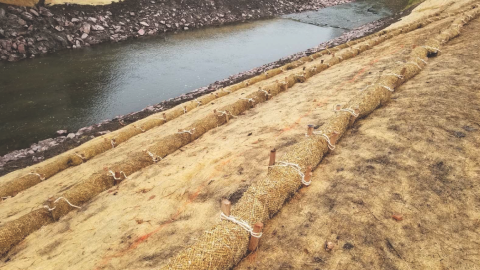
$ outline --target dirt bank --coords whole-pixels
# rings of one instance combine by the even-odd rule
[[[31,8],[0,4],[0,59],[4,61],[14,61],[38,56],[64,49],[78,49],[99,44],[105,42],[117,42],[129,39],[145,36],[162,34],[167,32],[182,31],[208,26],[212,26],[270,17],[274,15],[312,10],[347,2],[352,0],[304,0],[296,1],[290,0],[284,1],[276,0],[254,1],[245,0],[241,1],[229,0],[204,1],[188,0],[184,1],[164,0],[127,0],[121,2],[103,6],[58,5],[47,7],[35,7]]]
[[[59,154],[65,152],[86,142],[94,138],[118,129],[125,125],[159,112],[166,110],[184,102],[191,100],[216,90],[245,80],[269,70],[279,67],[285,64],[324,49],[330,47],[345,43],[349,40],[354,40],[384,28],[397,21],[402,17],[408,15],[414,7],[388,17],[362,26],[345,33],[339,37],[302,52],[297,53],[283,58],[271,63],[237,74],[231,76],[223,80],[215,82],[207,86],[182,95],[176,98],[170,99],[149,107],[137,112],[133,112],[127,115],[121,115],[109,120],[79,129],[76,133],[62,134],[59,136],[43,140],[37,143],[32,144],[30,148],[15,150],[0,157],[0,176],[19,169],[27,167]]]

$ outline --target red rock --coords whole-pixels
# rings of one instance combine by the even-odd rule
[[[143,36],[145,34],[145,30],[144,29],[140,29],[138,32],[139,35]]]
[[[20,45],[19,43],[17,50],[18,48],[18,52],[22,54],[26,54],[25,46],[22,42]]]

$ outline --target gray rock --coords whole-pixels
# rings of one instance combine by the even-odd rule
[[[84,33],[83,33],[81,37],[82,40],[85,40],[88,36],[88,34]]]
[[[145,22],[140,22],[140,24],[144,26],[149,27],[149,24]]]
[[[33,20],[33,16],[32,14],[27,12],[23,12],[21,15],[23,19],[24,18],[26,20],[32,21]]]
[[[87,23],[85,23],[81,29],[81,31],[87,34],[89,34],[91,29],[91,25]]]
[[[56,133],[59,135],[67,134],[69,132],[66,130],[58,130]]]
[[[73,133],[69,133],[67,136],[68,139],[73,139],[76,135]]]
[[[99,25],[95,25],[91,27],[93,28],[92,29],[96,31],[101,31],[105,30],[104,27],[103,27]]]
[[[79,22],[80,20],[76,18],[72,18],[71,21],[73,23]]]
[[[32,9],[30,9],[29,12],[37,17],[39,16],[38,12],[36,10]]]

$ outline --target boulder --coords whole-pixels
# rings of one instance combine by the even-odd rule
[[[101,31],[105,30],[104,27],[103,27],[99,25],[95,25],[91,27],[93,28],[92,29],[96,31]]]
[[[21,26],[23,26],[27,24],[25,20],[21,19],[19,19],[18,22]]]
[[[17,47],[18,52],[22,54],[26,54],[25,45],[22,43],[20,43]]]
[[[145,34],[145,30],[144,29],[140,29],[138,32],[139,35],[142,36]]]
[[[91,25],[87,23],[85,23],[81,29],[81,31],[87,34],[89,34],[91,29]]]
[[[29,12],[37,17],[39,16],[39,14],[36,10],[32,9],[30,9]]]
[[[33,20],[33,16],[32,14],[27,12],[23,12],[21,15],[23,19],[24,18],[26,20],[31,21]]]

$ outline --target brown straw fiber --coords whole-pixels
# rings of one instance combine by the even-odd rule
[[[21,241],[27,236],[33,232],[39,229],[43,226],[53,222],[53,219],[48,210],[42,208],[31,212],[14,221],[8,223],[1,227],[0,228],[0,256],[6,254],[13,246],[17,244]]]
[[[30,170],[43,176],[46,180],[61,171],[73,166],[77,166],[89,160],[97,155],[107,151],[113,147],[112,140],[116,146],[126,141],[132,137],[156,127],[163,125],[165,122],[170,121],[184,114],[189,112],[199,106],[206,104],[215,99],[256,83],[275,76],[281,73],[285,70],[293,69],[324,55],[329,52],[325,50],[308,57],[304,57],[298,60],[259,75],[242,82],[221,89],[192,101],[186,102],[164,112],[152,115],[111,133],[92,140],[72,150],[57,156],[39,164]],[[14,196],[20,192],[29,188],[43,181],[36,175],[27,174],[6,183],[0,187],[0,197],[7,197]],[[334,52],[350,46],[346,44],[343,44],[328,50]],[[372,37],[368,36],[348,43],[354,45]],[[165,112],[166,120],[162,117]],[[336,63],[330,63],[331,66]]]
[[[44,209],[34,211],[16,220],[3,225],[0,229],[0,251],[4,253],[31,233],[47,223],[57,220],[71,211],[77,209],[97,195],[123,180],[134,172],[151,165],[196,139],[208,131],[226,123],[228,115],[230,119],[286,90],[286,86],[283,81],[271,83],[261,88],[269,93],[268,99],[263,91],[256,92],[225,107],[218,109],[216,114],[197,121],[185,129],[192,133],[178,133],[165,136],[145,151],[140,150],[130,153],[126,159],[116,163],[104,171],[96,172],[86,180],[73,187],[61,196],[66,199],[47,203],[52,215],[47,215]],[[283,203],[300,185],[298,173],[291,168],[275,167],[264,185],[263,190],[259,188],[257,193],[255,186],[251,187],[245,198],[238,204],[234,213],[249,222],[267,220],[270,215],[280,208]],[[315,136],[299,144],[298,152],[288,154],[284,157],[284,161],[295,162],[301,167],[317,165],[329,147],[322,136]],[[125,132],[132,134],[138,134],[148,127],[148,121],[154,118],[152,116],[128,126],[119,132],[93,140],[91,144],[77,148],[83,150],[84,157],[72,156],[77,163],[89,158],[102,149],[112,148],[111,139],[120,142],[129,136],[122,137],[118,134]],[[225,240],[231,232],[236,233],[239,238],[232,242],[232,247],[239,252],[230,255],[232,260],[225,262],[220,259],[216,259],[219,266],[229,265],[243,256],[246,244],[243,240],[248,239],[248,235],[237,226],[223,222],[219,229],[226,233],[220,240]],[[365,90],[361,95],[365,101],[357,102],[363,116],[388,100],[391,93],[380,86]],[[316,68],[305,73],[292,74],[287,77],[287,87],[291,87],[299,81],[303,81],[329,67],[342,61],[339,57],[333,57],[321,65],[309,64],[309,69]],[[334,132],[339,132],[341,136],[352,120],[350,113],[339,113],[336,117],[326,124],[323,129],[327,136],[332,136]],[[234,91],[249,84],[250,80],[216,92],[218,97],[226,95],[230,91]],[[348,44],[358,44],[357,54],[372,47],[367,45],[371,40],[361,39]],[[166,113],[167,121],[184,113],[184,108],[178,106]],[[268,202],[268,208],[255,210],[259,213],[252,216],[245,212],[240,211],[241,207],[250,208],[252,204],[262,208],[267,206],[265,202]],[[395,78],[382,78],[380,82],[393,88],[398,82]],[[206,96],[199,100],[204,104],[216,98],[215,94]],[[184,105],[190,110],[199,104],[195,101]],[[374,36],[374,44],[378,44],[385,39]],[[423,59],[428,51],[419,49],[418,52]],[[290,176],[291,182],[285,181],[279,175]],[[353,53],[347,52],[340,57],[353,57]],[[259,76],[270,77],[280,70]],[[268,193],[272,188],[275,192],[275,199]],[[157,123],[165,122],[156,116]],[[99,146],[90,152],[92,145]],[[204,249],[211,254],[212,249]],[[110,175],[111,170],[117,179]],[[309,155],[300,155],[300,153],[309,153]],[[25,226],[18,230],[18,226]],[[222,115],[223,110],[227,115]],[[36,172],[45,173],[39,170]]]
[[[232,267],[240,261],[246,253],[250,236],[248,232],[230,221],[222,220],[218,225],[207,231],[198,239],[196,243],[182,251],[161,269],[227,269]],[[285,201],[301,187],[300,174],[292,167],[272,167],[265,179],[261,179],[251,186],[231,211],[233,216],[250,224],[267,221],[281,208]],[[433,39],[426,42],[426,46],[437,47],[433,49],[420,47],[415,49],[408,58],[407,62],[416,62],[420,67],[410,64],[403,64],[392,69],[391,73],[402,74],[403,77],[391,76],[382,76],[375,84],[394,88],[419,73],[425,64],[420,60],[437,53],[438,46],[453,38],[460,33],[451,26]],[[328,151],[327,145],[322,136],[312,135],[296,144],[289,152],[284,155],[282,161],[298,164],[304,173],[306,166],[316,167]],[[389,100],[392,92],[381,86],[376,86],[366,89],[347,104],[360,107],[362,117],[366,116],[376,108]],[[331,117],[323,127],[323,131],[328,134],[335,131],[344,134],[353,116],[348,112],[342,111]],[[455,20],[454,24],[464,24],[478,15],[478,8]]]
[[[281,73],[285,70],[293,69],[322,56],[328,54],[362,43],[354,52],[350,51],[340,56],[344,60],[348,59],[367,49],[399,34],[408,32],[424,26],[434,21],[441,19],[440,12],[428,17],[428,21],[423,19],[416,23],[410,24],[405,28],[388,30],[383,30],[379,32],[353,41],[349,41],[334,48],[323,50],[314,54],[307,56],[278,68],[270,70],[264,73],[247,80],[216,91],[208,95],[203,96],[197,99],[199,102],[194,100],[179,105],[164,112],[166,116],[166,120],[163,119],[163,113],[158,113],[138,121],[114,132],[92,140],[74,149],[43,162],[30,169],[47,179],[61,171],[73,166],[77,166],[102,153],[112,148],[112,140],[116,146],[141,133],[162,125],[166,122],[176,118],[184,114],[186,109],[187,113],[199,106],[206,104],[215,99],[253,84],[275,76]],[[0,187],[0,197],[7,197],[14,196],[20,192],[43,181],[35,175],[27,174],[6,183]],[[325,64],[327,67],[339,63],[332,59]]]

